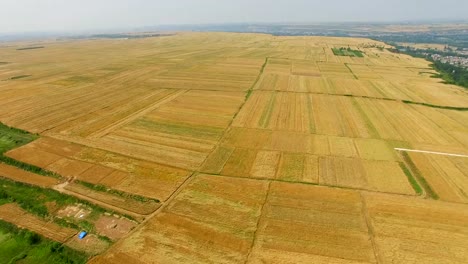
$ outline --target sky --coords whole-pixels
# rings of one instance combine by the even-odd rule
[[[468,0],[322,0],[0,0],[0,33],[47,31],[73,32],[91,30],[134,28],[149,26],[181,24],[253,23],[270,23],[275,22],[286,23],[347,22],[385,22],[435,20],[468,20]]]

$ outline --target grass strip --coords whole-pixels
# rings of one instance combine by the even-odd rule
[[[150,198],[134,194],[132,194],[117,190],[109,188],[106,186],[102,185],[98,185],[78,180],[74,182],[77,183],[85,187],[93,190],[99,192],[103,192],[119,196],[125,198],[133,199],[133,200],[141,202],[151,202],[149,201],[160,203],[159,199]]]
[[[426,180],[423,176],[410,157],[407,152],[400,152],[402,156],[404,161],[409,167],[414,176],[413,180],[414,179],[418,179],[417,180],[426,193],[428,197],[432,198],[433,199],[438,201],[439,197],[435,191],[434,191]]]
[[[441,109],[451,110],[464,111],[468,111],[468,107],[460,107],[444,106],[434,105],[426,103],[416,102],[405,100],[403,100],[403,103],[408,104],[422,105],[424,106]]]
[[[423,191],[421,187],[411,173],[409,169],[405,166],[404,162],[399,162],[399,165],[405,174],[407,176],[408,180],[415,191],[418,195],[422,195]]]
[[[34,46],[30,47],[26,47],[15,49],[19,51],[25,50],[28,50],[41,49],[46,47],[43,46]]]

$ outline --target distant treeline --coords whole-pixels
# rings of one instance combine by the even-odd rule
[[[463,87],[468,88],[468,69],[462,67],[458,67],[447,63],[443,63],[439,61],[433,61],[433,66],[440,74],[434,77],[439,77],[443,79],[448,83],[458,85]]]
[[[385,35],[376,36],[372,36],[372,38],[388,43],[402,42],[411,43],[421,43],[440,44],[447,45],[455,47],[460,50],[464,48],[468,48],[468,34],[465,32],[456,31],[457,32],[443,32],[439,33],[437,32],[433,32],[413,33],[415,32],[407,33],[396,33]]]

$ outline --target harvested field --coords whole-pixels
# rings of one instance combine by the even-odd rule
[[[49,138],[42,138],[29,144],[8,152],[7,155],[18,160],[36,165],[59,174],[65,177],[77,179],[89,183],[102,185],[128,193],[132,193],[161,200],[165,200],[188,176],[188,172],[181,169],[177,169],[140,160],[118,154],[60,140]],[[53,156],[54,161],[46,159]]]
[[[103,256],[93,259],[90,263],[145,262],[154,262],[155,258],[159,262],[179,262],[202,263],[210,262],[223,263],[238,263],[246,260],[253,238],[261,208],[267,189],[267,183],[263,182],[231,178],[205,176],[199,175],[191,182],[169,206],[126,239],[119,242]]]
[[[319,183],[324,185],[348,187],[352,188],[372,190],[382,192],[405,194],[412,195],[414,192],[404,172],[398,162],[380,161],[369,161],[352,158],[341,158],[325,157],[320,159],[319,169],[320,173],[319,179]]]
[[[97,236],[93,234],[88,234],[85,238],[80,240],[77,236],[74,237],[69,240],[65,245],[69,247],[79,251],[84,252],[88,255],[92,256],[97,255],[102,253],[110,247],[110,243],[105,241],[101,239]]]
[[[42,187],[52,187],[57,181],[10,167],[14,165],[30,171],[41,171],[32,165],[60,174],[70,183],[53,187],[145,221],[135,227],[109,216],[102,217],[78,208],[61,207],[27,192],[35,186],[21,185],[22,193],[6,189],[11,197],[32,198],[27,204],[38,212],[60,212],[64,219],[81,217],[97,225],[96,229],[117,243],[91,263],[365,263],[462,263],[466,258],[465,216],[468,188],[465,159],[414,153],[409,154],[414,166],[394,148],[468,154],[468,136],[468,97],[466,91],[431,77],[434,72],[427,61],[377,48],[384,44],[369,39],[193,32],[155,38],[99,39],[40,42],[48,48],[19,53],[16,48],[34,45],[28,42],[0,48],[1,67],[0,72],[0,123],[39,134],[35,136],[0,124],[0,148],[3,152],[0,176]],[[18,223],[24,220],[41,232],[58,234],[60,241],[66,240],[66,235],[14,208],[4,213]],[[70,246],[97,255],[110,245],[90,235],[84,244],[75,239],[69,240]],[[332,50],[347,47],[340,55],[352,55],[350,51],[362,51],[363,57],[337,56]],[[41,206],[35,207],[34,200],[41,200]],[[66,206],[78,204],[71,200]],[[442,201],[424,200],[431,197]]]
[[[372,227],[377,253],[380,263],[410,263],[414,262],[425,263],[465,263],[468,258],[468,229],[466,222],[468,215],[468,207],[465,205],[394,196],[374,194],[366,194],[365,198],[368,213]]]
[[[126,153],[130,152],[136,157],[167,165],[193,170],[202,164],[207,155],[214,149],[216,143],[221,137],[224,131],[230,123],[235,113],[238,109],[243,99],[243,95],[239,93],[216,92],[189,91],[171,102],[114,131],[99,140],[108,149],[118,153]]]
[[[468,203],[468,157],[455,157],[440,155],[422,153],[408,152],[408,155],[420,175],[424,179],[435,194],[442,200],[451,202]]]
[[[280,183],[272,183],[270,191],[258,227],[256,240],[248,263],[273,263],[279,260],[289,263],[375,263],[374,251],[369,236],[365,218],[362,214],[363,207],[359,193],[350,191],[303,185]]]
[[[51,187],[59,183],[59,180],[55,178],[40,175],[36,174],[26,171],[20,169],[16,167],[0,163],[0,176],[15,181],[33,185],[46,188],[47,187]]]
[[[71,237],[77,233],[77,230],[69,228],[61,227],[54,223],[46,221],[28,213],[22,209],[17,205],[13,203],[8,204],[0,205],[0,219],[14,224],[21,228],[25,228],[41,235],[47,238],[63,243]]]
[[[295,182],[311,183],[405,194],[414,194],[404,172],[399,164],[400,159],[393,148],[404,145],[404,142],[389,141],[374,139],[365,139],[316,135],[299,133],[233,128],[228,132],[220,149],[227,151],[223,156],[217,150],[208,157],[205,167],[201,167],[203,172],[241,177],[264,178]],[[212,170],[212,164],[216,164],[216,170]]]

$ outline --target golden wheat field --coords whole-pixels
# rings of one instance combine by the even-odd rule
[[[361,38],[302,37],[281,37],[262,34],[214,33],[178,33],[170,36],[129,39],[96,39],[45,41],[41,49],[17,50],[34,43],[18,43],[0,46],[0,71],[0,123],[40,135],[39,139],[4,154],[9,158],[39,167],[72,181],[79,181],[142,197],[140,201],[104,196],[70,183],[64,191],[141,217],[141,223],[102,254],[91,259],[93,263],[467,263],[468,250],[468,91],[430,76],[435,73],[427,61],[372,47],[383,43]],[[56,179],[24,172],[0,163],[0,177],[54,189]],[[335,56],[332,48],[350,47],[363,53],[363,57]]]

